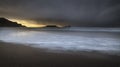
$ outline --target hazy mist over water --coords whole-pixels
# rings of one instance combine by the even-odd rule
[[[97,51],[103,53],[113,54],[117,54],[120,55],[120,28],[92,28],[88,28],[72,27],[74,28],[58,29],[36,29],[14,28],[0,28],[0,40],[4,41],[5,42],[21,43],[26,45],[29,46],[33,47],[46,49],[47,48],[49,50],[54,50],[59,51],[63,50],[65,51],[69,50],[74,51]]]

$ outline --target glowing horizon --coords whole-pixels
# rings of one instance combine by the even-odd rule
[[[47,25],[43,24],[40,24],[36,23],[33,21],[27,20],[15,19],[9,19],[9,20],[17,23],[23,25],[21,26],[30,27],[45,27]]]

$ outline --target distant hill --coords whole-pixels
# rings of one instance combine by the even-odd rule
[[[0,18],[0,27],[25,27],[20,24],[14,23],[16,22],[9,21],[9,20],[4,18]]]

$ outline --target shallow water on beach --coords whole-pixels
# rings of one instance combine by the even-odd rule
[[[16,28],[0,28],[0,40],[1,40],[5,42],[20,43],[30,46],[38,48],[46,48],[50,50],[61,50],[68,51],[66,50],[77,51],[98,51],[103,53],[116,54],[120,55],[120,28],[76,28],[60,29],[32,29]],[[31,45],[32,44],[34,45]]]

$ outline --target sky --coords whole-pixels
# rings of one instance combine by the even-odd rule
[[[0,17],[4,17],[9,19],[13,21],[15,21],[24,25],[28,25],[28,26],[32,24],[33,25],[51,25],[55,24],[62,25],[81,26],[97,26],[110,27],[108,26],[116,27],[120,27],[120,0],[0,0]]]

